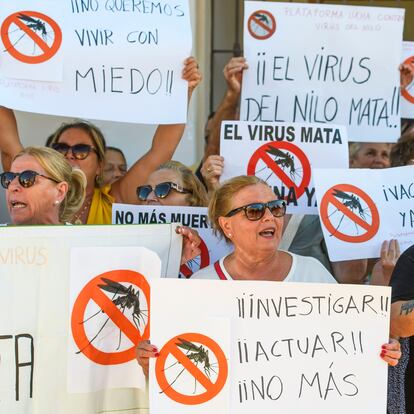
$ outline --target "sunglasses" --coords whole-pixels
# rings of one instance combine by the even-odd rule
[[[273,216],[278,218],[284,216],[286,211],[286,202],[283,200],[273,200],[266,203],[253,203],[234,209],[227,213],[225,217],[231,217],[241,211],[244,211],[246,218],[251,221],[255,221],[260,220],[264,215],[267,207]]]
[[[0,174],[0,182],[3,188],[7,189],[12,181],[18,176],[19,183],[23,188],[28,188],[34,185],[37,176],[40,176],[55,182],[55,183],[59,183],[59,181],[31,170],[26,170],[20,173],[8,172],[4,172]]]
[[[91,151],[95,152],[97,155],[97,152],[95,148],[90,145],[86,144],[78,144],[71,146],[67,144],[63,143],[55,143],[51,145],[52,148],[60,153],[66,157],[70,149],[72,153],[74,158],[78,160],[82,160],[86,159],[89,155]]]
[[[171,182],[164,182],[159,184],[154,187],[147,185],[137,187],[137,193],[138,199],[142,201],[146,201],[151,192],[153,191],[156,197],[162,199],[168,196],[172,189],[180,193],[185,194],[192,193],[192,191],[186,189],[175,183]]]

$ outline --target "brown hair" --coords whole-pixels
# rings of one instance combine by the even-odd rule
[[[407,165],[410,160],[414,159],[414,131],[406,133],[402,135],[398,141],[393,147],[391,151],[391,166],[394,167]]]
[[[180,176],[183,183],[183,187],[191,191],[192,192],[186,195],[186,200],[190,206],[196,207],[200,207],[207,206],[208,202],[208,198],[206,190],[204,186],[192,171],[192,170],[187,167],[183,164],[177,161],[169,161],[159,166],[156,170],[168,169],[177,172]]]
[[[46,172],[48,176],[59,182],[68,182],[68,191],[63,201],[61,202],[59,210],[59,221],[62,223],[69,221],[82,205],[85,197],[86,181],[85,174],[79,169],[73,169],[64,156],[51,148],[43,147],[27,147],[17,154],[14,159],[24,155],[30,155],[36,159]]]
[[[81,130],[88,134],[92,141],[96,150],[97,155],[99,163],[103,166],[105,162],[106,141],[102,132],[99,128],[91,123],[84,121],[78,121],[70,123],[64,123],[56,130],[50,143],[50,145],[58,142],[62,134],[69,129],[73,128]],[[103,167],[100,174],[96,177],[95,186],[100,188],[103,184]]]
[[[265,181],[255,176],[244,176],[238,176],[224,182],[213,194],[209,204],[209,219],[215,234],[220,235],[227,240],[229,240],[219,224],[219,217],[224,217],[231,211],[232,205],[232,200],[239,191],[249,186],[260,184],[268,185]]]

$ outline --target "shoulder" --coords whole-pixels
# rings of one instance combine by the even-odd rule
[[[226,280],[232,280],[232,277],[228,273],[224,266],[224,259],[228,256],[225,256],[209,266],[202,269],[195,273],[190,279],[195,279]]]
[[[289,281],[299,282],[322,283],[336,283],[336,281],[327,269],[316,259],[312,257],[297,255],[293,253],[289,253],[292,255],[292,266],[291,271],[289,274]]]
[[[219,279],[219,277],[214,267],[214,264],[213,264],[201,269],[193,274],[190,279],[203,279],[212,280]]]

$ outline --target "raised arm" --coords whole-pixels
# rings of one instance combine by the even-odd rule
[[[243,71],[248,68],[248,66],[244,57],[236,57],[231,59],[224,69],[223,72],[227,85],[227,89],[225,94],[211,121],[211,125],[203,160],[205,162],[210,155],[218,155],[220,152],[220,134],[221,124],[223,120],[234,120],[238,118],[238,107],[241,91]]]
[[[159,125],[153,138],[151,149],[141,158],[133,164],[124,177],[114,183],[111,190],[111,195],[115,197],[116,202],[120,202],[130,204],[137,204],[136,187],[146,183],[148,177],[157,167],[171,159],[182,137],[185,128],[185,124],[171,124],[169,125]],[[189,94],[189,100],[196,86],[201,82],[201,75],[198,69],[198,64],[193,57],[186,59],[182,75],[183,79],[188,80]]]
[[[16,154],[20,152],[23,148],[19,138],[16,119],[13,110],[5,107],[0,106],[0,146],[2,166],[4,171],[10,170],[10,166],[13,159]]]

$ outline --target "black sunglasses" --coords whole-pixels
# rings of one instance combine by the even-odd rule
[[[21,186],[25,188],[29,188],[35,184],[36,177],[39,176],[54,181],[55,183],[59,183],[59,181],[31,170],[26,170],[20,173],[10,172],[4,172],[0,174],[0,182],[3,188],[7,189],[12,181],[17,177]]]
[[[227,213],[225,217],[231,217],[241,211],[244,211],[246,218],[251,221],[256,221],[261,219],[264,215],[267,207],[273,216],[278,218],[284,216],[286,211],[286,202],[283,200],[273,200],[266,203],[253,203],[234,209]]]
[[[52,148],[65,156],[67,156],[67,155],[70,149],[75,159],[79,160],[83,160],[87,158],[89,155],[91,151],[97,153],[96,149],[90,145],[86,144],[78,144],[71,146],[65,143],[53,143],[51,146]]]
[[[171,182],[165,182],[158,184],[154,187],[147,185],[137,187],[137,193],[138,199],[142,201],[146,201],[151,192],[154,191],[155,196],[162,199],[168,196],[171,190],[174,190],[180,193],[187,194],[193,192],[187,189],[186,189],[175,183]]]

